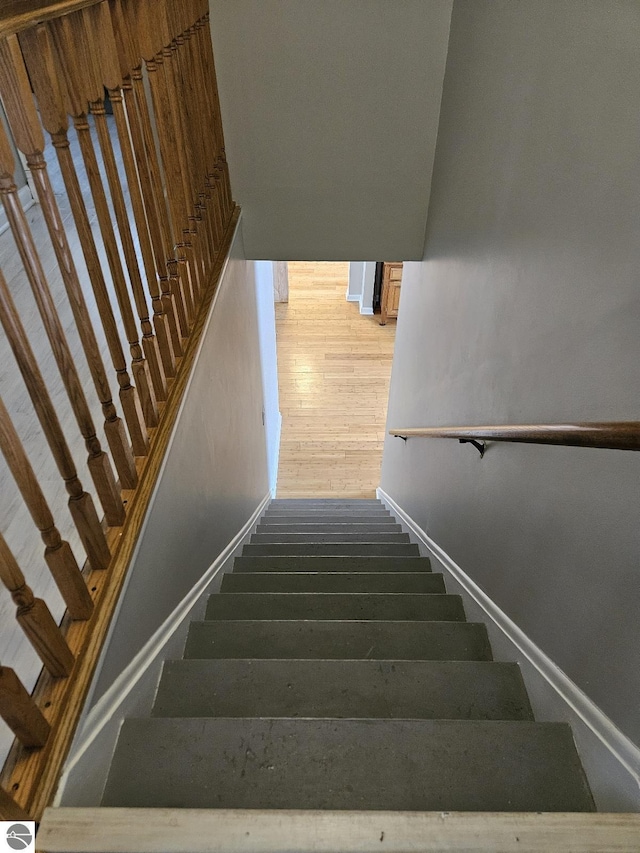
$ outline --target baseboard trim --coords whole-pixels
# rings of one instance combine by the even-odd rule
[[[349,302],[360,302],[361,298],[360,294],[350,294],[348,291],[346,295],[346,300]]]
[[[364,307],[360,304],[360,314],[363,315],[370,316],[374,315],[374,311],[372,307]]]
[[[378,487],[376,495],[416,536],[445,569],[449,572],[486,615],[530,663],[541,676],[599,740],[611,754],[640,785],[640,749],[615,724],[500,608],[426,532],[382,489]]]
[[[172,612],[159,627],[107,690],[88,714],[84,721],[81,734],[66,763],[59,788],[60,793],[64,788],[64,781],[122,704],[166,645],[231,555],[256,524],[272,496],[270,491],[264,497],[246,522]]]
[[[270,489],[272,498],[276,496],[278,472],[279,464],[280,446],[282,427],[282,416],[281,412],[278,412],[278,422],[276,439],[272,462]]]

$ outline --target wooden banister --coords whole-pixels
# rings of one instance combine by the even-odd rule
[[[56,786],[162,464],[239,214],[232,200],[226,162],[205,0],[6,0],[0,9],[0,94],[5,105],[10,134],[0,127],[0,192],[20,258],[0,279],[0,321],[68,496],[67,504],[88,560],[81,569],[54,521],[68,507],[39,480],[37,435],[19,435],[23,403],[7,392],[0,402],[0,448],[25,505],[41,538],[50,575],[39,575],[36,596],[24,578],[30,576],[0,534],[0,582],[16,602],[16,620],[44,663],[31,698],[21,683],[34,683],[36,671],[23,675],[0,668],[0,712],[10,719],[17,738],[0,774],[0,816],[9,819],[39,818]],[[12,141],[27,159],[40,205],[26,216],[17,194]],[[30,285],[46,335],[43,350],[26,312],[16,310],[26,283]],[[51,388],[39,364],[53,354],[70,406],[56,411],[60,392],[55,374]],[[94,494],[84,490],[73,458],[85,445]],[[45,601],[53,589],[52,578],[68,610],[58,625]],[[51,140],[65,189],[57,186],[45,144],[45,134]],[[113,120],[105,114],[105,88],[113,108]],[[105,510],[99,519],[93,494]],[[119,401],[111,399],[116,377]],[[94,421],[98,400],[102,416]]]
[[[456,439],[463,442],[478,441],[493,441],[628,450],[640,451],[640,421],[623,421],[619,422],[579,422],[569,423],[469,426],[446,426],[440,427],[393,429],[389,430],[390,435],[403,438],[423,437]]]

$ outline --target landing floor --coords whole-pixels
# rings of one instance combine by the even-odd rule
[[[395,331],[395,321],[380,327],[378,316],[362,316],[357,303],[346,302],[349,263],[291,262],[289,266],[289,302],[276,305],[280,406],[283,419],[277,489],[277,497],[344,497],[373,498],[379,482]]]

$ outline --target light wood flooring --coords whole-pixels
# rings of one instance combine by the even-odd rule
[[[343,497],[372,498],[379,483],[389,384],[395,334],[395,321],[380,327],[379,317],[360,315],[358,303],[346,302],[349,263],[289,262],[289,303],[276,304],[276,314],[280,407],[282,414],[282,429],[277,486],[277,497]]]

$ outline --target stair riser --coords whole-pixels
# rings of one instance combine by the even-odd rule
[[[265,515],[261,518],[260,523],[270,526],[274,526],[294,524],[343,524],[347,523],[362,524],[381,524],[393,526],[397,523],[395,519],[387,514],[345,516],[341,514],[336,515],[331,513],[319,515],[312,513],[291,515],[287,514]]]
[[[299,532],[257,532],[252,535],[250,542],[257,545],[275,543],[296,545],[309,543],[320,544],[353,543],[374,544],[382,543],[393,544],[405,544],[410,542],[408,534],[400,532],[360,532],[348,529],[342,532],[308,533],[303,531]]]
[[[560,724],[492,721],[297,720],[191,719],[125,720],[102,805],[160,807],[314,809],[379,809],[421,811],[582,811],[594,808],[568,726]]]
[[[189,661],[171,661],[165,664],[154,707],[153,716],[214,717],[271,717],[454,719],[490,719],[529,720],[533,717],[519,668],[515,664],[466,662],[381,661],[193,660]]]
[[[353,523],[344,521],[340,523],[306,523],[286,524],[260,523],[256,530],[257,534],[273,533],[282,534],[321,534],[350,533],[365,534],[378,533],[391,534],[402,533],[401,526],[397,524]]]
[[[463,621],[465,616],[460,595],[385,594],[283,593],[218,593],[209,597],[205,619],[210,620],[362,620]]]
[[[427,572],[405,573],[325,573],[277,572],[246,573],[225,573],[221,586],[221,592],[339,592],[356,593],[360,592],[379,593],[424,593],[437,594],[446,592],[443,575]]]
[[[269,543],[261,544],[248,544],[243,547],[243,556],[390,556],[419,556],[418,546],[414,544],[388,543],[338,543],[332,544],[322,543],[288,544]]]
[[[318,508],[336,508],[341,509],[350,508],[385,509],[381,502],[376,499],[309,499],[305,498],[297,499],[276,499],[271,500],[268,506],[268,511],[275,510],[297,508],[303,508],[307,510]]]
[[[184,657],[189,659],[200,658],[316,659],[441,660],[492,660],[491,652],[485,626],[479,623],[456,622],[304,621],[206,621],[192,623],[188,635]]]
[[[367,573],[376,572],[431,572],[430,560],[425,557],[333,557],[311,556],[307,557],[267,556],[245,556],[234,558],[233,572],[263,572],[267,571],[286,572],[363,572]]]

